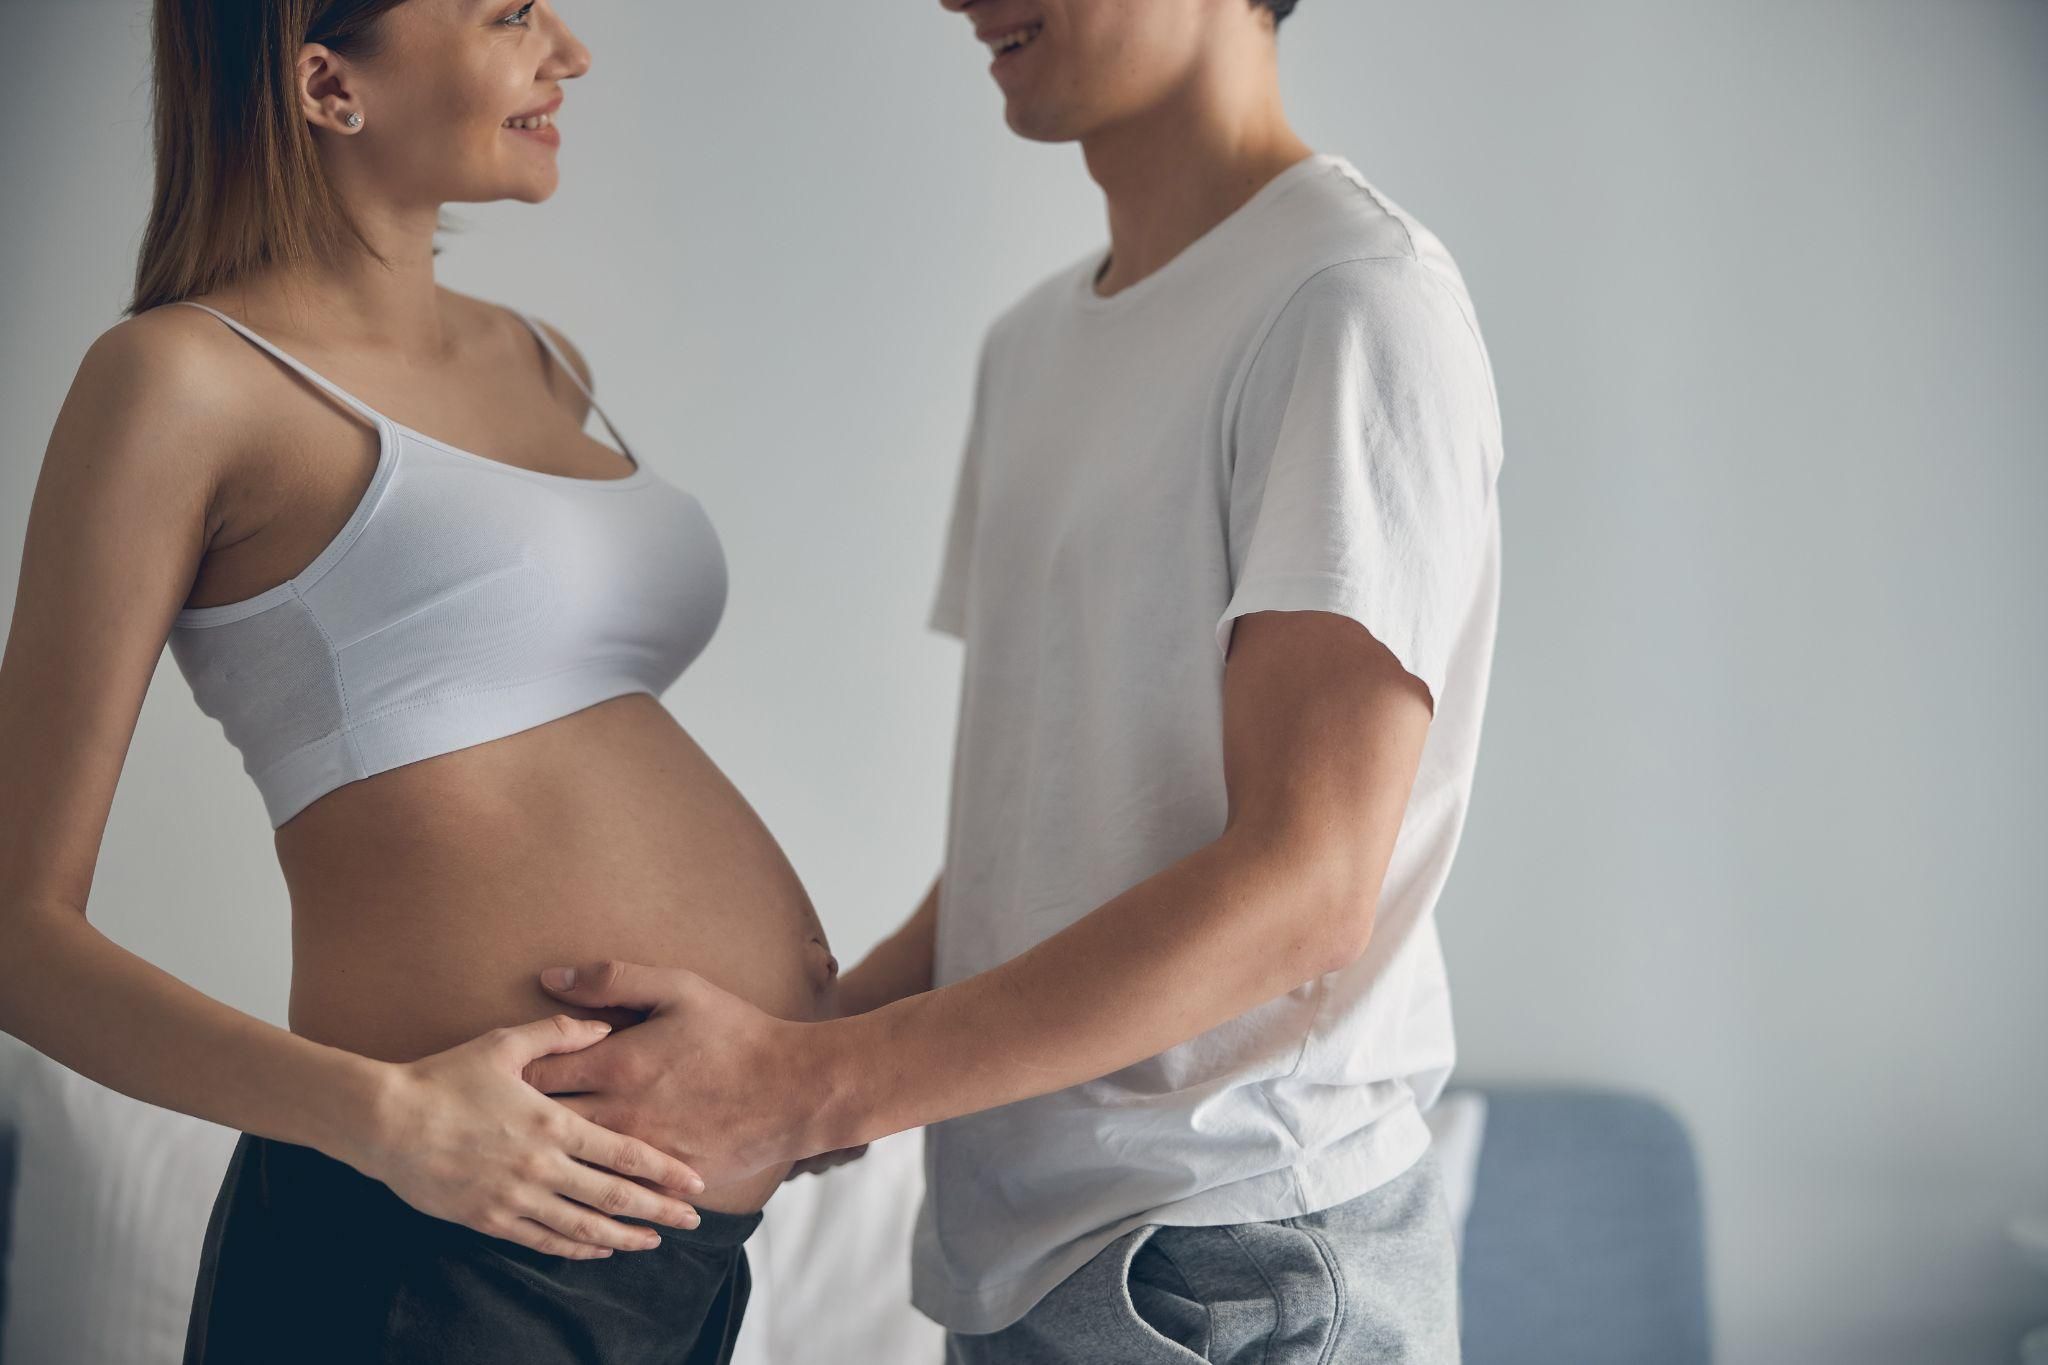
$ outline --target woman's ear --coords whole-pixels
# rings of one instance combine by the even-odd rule
[[[366,120],[360,98],[344,60],[330,48],[318,43],[308,43],[303,45],[294,69],[302,111],[311,126],[343,134],[354,132]]]

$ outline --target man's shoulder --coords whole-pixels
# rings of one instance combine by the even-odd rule
[[[1341,156],[1319,155],[1319,173],[1299,181],[1295,192],[1278,203],[1268,245],[1272,268],[1267,293],[1273,312],[1306,291],[1343,294],[1363,299],[1382,289],[1442,289],[1470,310],[1463,275],[1443,240]]]

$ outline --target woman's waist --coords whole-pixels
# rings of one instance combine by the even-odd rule
[[[300,1036],[384,1061],[405,1062],[454,1047],[490,1030],[558,1013],[607,1020],[617,1029],[631,1028],[645,1017],[639,1009],[572,1005],[546,993],[538,982],[542,968],[609,959],[686,968],[779,1018],[822,1019],[836,1014],[836,976],[828,970],[829,953],[791,909],[756,903],[743,910],[707,911],[632,902],[555,904],[552,917],[509,911],[503,903],[453,904],[444,899],[406,925],[383,913],[351,918],[328,906],[296,908],[289,1027]],[[691,1201],[704,1209],[740,1213],[760,1208],[779,1187],[788,1163],[708,1188]]]
[[[831,959],[825,931],[797,875],[759,817],[699,747],[649,698],[644,706],[600,706],[519,735],[379,774],[330,795],[278,831],[277,850],[291,899],[294,951],[293,1026],[356,1050],[407,1048],[415,1056],[560,1007],[537,983],[541,968],[613,958],[688,968],[784,1018],[808,1016]]]
[[[664,897],[555,896],[531,889],[512,896],[496,891],[478,896],[440,892],[407,902],[384,895],[359,899],[328,895],[294,902],[290,1024],[295,1033],[384,1060],[409,1060],[448,1048],[495,1027],[521,1023],[555,1012],[605,1019],[621,1028],[639,1020],[638,1011],[570,1006],[544,991],[538,977],[544,967],[614,960],[688,969],[779,1018],[829,1018],[836,988],[836,965],[807,908],[760,894],[702,902],[684,892]]]
[[[541,969],[611,959],[687,968],[773,1015],[799,1019],[827,1017],[836,1010],[834,967],[824,930],[793,868],[759,818],[719,769],[652,698],[636,695],[592,707],[524,732],[376,774],[330,793],[277,831],[276,847],[291,899],[294,953],[290,1023],[296,1033],[364,1055],[401,1062],[444,1050],[494,1028],[560,1013],[606,1018],[619,1027],[638,1021],[637,1011],[572,1008],[540,989]],[[781,1174],[772,1170],[701,1196],[706,1209],[746,1210],[764,1201]]]

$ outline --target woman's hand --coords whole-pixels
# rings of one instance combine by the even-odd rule
[[[614,1249],[653,1249],[660,1241],[652,1229],[616,1221],[619,1214],[688,1229],[699,1223],[695,1208],[640,1181],[680,1194],[697,1194],[705,1185],[693,1168],[646,1143],[601,1127],[528,1085],[521,1070],[538,1057],[583,1049],[607,1036],[609,1024],[556,1014],[522,1025],[497,1028],[453,1048],[393,1068],[359,1151],[339,1155],[423,1212],[548,1253],[579,1259],[608,1257]]]

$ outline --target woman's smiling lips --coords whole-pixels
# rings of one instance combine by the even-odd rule
[[[560,135],[553,122],[553,115],[563,102],[563,95],[557,94],[553,99],[535,108],[509,118],[501,125],[504,130],[551,147],[560,145]]]

